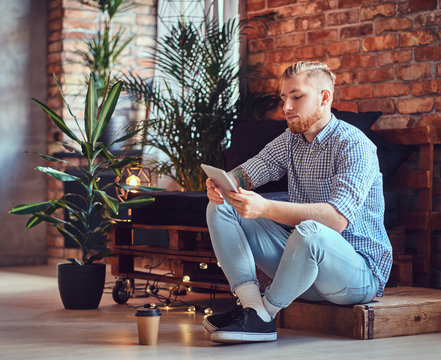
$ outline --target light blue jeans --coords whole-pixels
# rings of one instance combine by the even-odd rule
[[[241,218],[230,204],[216,205],[210,202],[207,208],[207,222],[214,251],[233,292],[241,284],[252,282],[258,284],[255,265],[274,280],[265,292],[266,299],[274,306],[284,308],[297,298],[314,301],[328,301],[338,304],[356,304],[369,302],[374,298],[378,288],[378,279],[374,276],[365,259],[337,232],[313,220],[303,221],[291,232],[274,222],[265,218],[249,219]]]

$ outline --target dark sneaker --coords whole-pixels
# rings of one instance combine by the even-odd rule
[[[231,324],[232,320],[241,313],[243,309],[241,305],[228,312],[219,314],[212,315],[205,317],[202,323],[204,327],[210,334],[219,328],[224,327]]]
[[[211,333],[211,340],[215,342],[224,343],[253,342],[268,341],[273,341],[277,340],[277,332],[275,319],[268,322],[263,321],[258,315],[256,311],[252,308],[244,308],[242,313],[233,318],[232,322],[228,325],[224,327],[221,327],[217,330]]]

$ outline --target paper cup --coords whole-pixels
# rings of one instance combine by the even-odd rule
[[[137,319],[137,323],[139,342],[140,345],[153,345],[157,344],[159,328],[160,318],[161,313],[158,308],[141,308],[143,309],[138,309],[135,315]]]

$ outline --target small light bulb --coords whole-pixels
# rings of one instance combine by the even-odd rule
[[[206,315],[209,315],[213,314],[213,310],[212,309],[208,307],[208,308],[205,309],[204,312]]]
[[[196,310],[195,306],[189,306],[187,310],[189,312],[195,312]]]
[[[220,269],[221,267],[221,265],[219,261],[218,260],[217,265]]]
[[[187,292],[191,292],[192,291],[192,287],[190,286],[187,287]]]
[[[126,179],[126,183],[127,185],[136,186],[140,186],[141,182],[139,177],[135,175],[131,175]]]
[[[241,304],[239,298],[236,300],[236,303],[239,307]]]
[[[185,275],[184,277],[183,275],[183,280],[181,280],[185,283],[191,282],[190,281],[190,276],[189,275]]]
[[[209,267],[208,266],[207,263],[203,262],[202,261],[199,265],[200,269],[205,270]]]
[[[152,309],[155,309],[156,308],[156,304],[155,303],[151,303],[149,307]]]

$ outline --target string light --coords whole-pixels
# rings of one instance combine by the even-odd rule
[[[206,315],[210,315],[213,314],[213,310],[209,307],[205,308],[204,312]]]
[[[219,261],[218,260],[217,265],[220,269],[221,267],[221,265]]]
[[[239,298],[237,298],[236,303],[239,307],[241,304]]]
[[[181,280],[185,283],[191,282],[189,281],[191,280],[189,275],[185,275],[184,277],[183,275],[183,280]]]
[[[209,267],[208,266],[207,263],[203,262],[202,261],[199,265],[200,269],[205,270]]]
[[[187,310],[189,312],[195,312],[196,310],[195,306],[191,305],[193,306],[189,306]]]
[[[192,287],[190,286],[187,287],[187,292],[191,292],[192,291]]]

